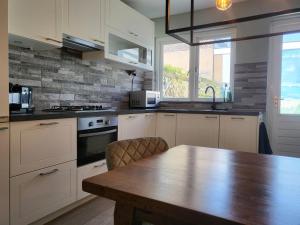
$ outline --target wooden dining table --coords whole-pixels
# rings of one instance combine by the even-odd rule
[[[133,225],[146,221],[156,225],[216,225],[220,224],[273,225],[300,225],[300,159],[296,158],[264,155],[227,150],[188,146],[178,146],[158,155],[135,162],[127,166],[118,168],[109,172],[87,179],[83,181],[83,190],[92,194],[115,200],[116,204],[114,219],[115,225]]]

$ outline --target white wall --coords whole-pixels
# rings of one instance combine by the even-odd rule
[[[243,17],[272,11],[288,9],[294,7],[300,7],[300,0],[249,0],[247,1],[234,4],[232,8],[224,13],[214,8],[202,10],[195,13],[195,25],[203,24],[231,19],[239,17]],[[264,62],[268,61],[268,38],[260,39],[238,42],[237,45],[236,63]],[[237,37],[241,37],[249,35],[268,33],[271,20],[271,18],[268,19],[260,20],[232,25],[237,29]],[[170,23],[170,28],[177,28],[189,26],[189,14],[180,14],[182,15],[171,16]],[[165,37],[165,18],[154,19],[156,26],[156,38]]]

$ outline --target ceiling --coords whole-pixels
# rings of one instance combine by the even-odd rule
[[[126,3],[140,12],[144,15],[150,18],[157,18],[165,16],[165,0],[121,0]],[[188,12],[190,11],[190,0],[171,0],[171,14],[178,14]],[[195,3],[195,8],[196,10],[208,8],[216,6],[215,5],[215,0],[196,0]],[[244,0],[233,0],[233,2],[238,2]]]

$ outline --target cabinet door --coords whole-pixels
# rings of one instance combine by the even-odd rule
[[[104,45],[104,11],[103,7],[104,5],[104,0],[89,0],[85,1],[79,0],[63,0],[63,33],[86,40],[94,42],[98,44]]]
[[[106,0],[107,8],[107,15],[106,24],[114,28],[128,36],[141,41],[145,44],[149,46],[154,46],[154,22],[149,19],[119,0]]]
[[[220,121],[220,140],[219,147],[222,148],[240,151],[258,153],[258,117],[252,116],[221,116]]]
[[[170,148],[175,146],[176,144],[176,114],[168,113],[158,113],[157,117],[156,132],[156,136],[159,137],[163,138],[168,144]]]
[[[139,138],[144,137],[144,131],[145,133],[143,122],[144,124],[144,114],[133,114],[131,115],[123,115],[119,116],[118,127],[118,140],[123,140]]]
[[[45,1],[37,0],[9,0],[9,5],[8,9],[9,13],[9,33],[15,35],[39,41],[60,47],[62,46],[62,7],[61,0],[49,0]]]
[[[11,123],[11,132],[10,139],[11,153],[10,160],[11,176],[15,176],[20,174],[47,167],[73,160],[77,159],[77,120],[72,118],[72,119],[47,120],[24,122],[17,122]]]
[[[0,105],[0,123],[3,116],[4,117],[8,117],[9,113],[8,100],[8,86],[9,88],[8,82],[9,84],[8,77],[8,42],[7,25],[8,21],[7,14],[7,0],[3,0],[5,1],[0,1],[0,54]]]
[[[7,123],[0,123],[0,216],[0,225],[5,225],[9,224],[9,124]]]
[[[26,225],[31,223],[70,204],[76,201],[76,161],[74,161],[44,169],[19,176],[10,179],[10,190],[11,212],[11,225]]]
[[[219,131],[219,115],[210,115],[188,114],[178,114],[177,117],[176,145],[193,145],[197,146],[217,148],[218,147]]]
[[[156,117],[156,113],[148,113],[144,114],[144,120],[143,125],[144,123],[145,135],[143,136],[148,137],[155,137],[156,135],[156,122],[157,118]]]
[[[83,191],[82,188],[82,181],[87,178],[98,175],[104,173],[108,171],[107,167],[106,160],[102,160],[102,161],[97,162],[84,166],[78,168],[77,171],[77,200],[79,200],[86,197],[90,195],[89,193]]]

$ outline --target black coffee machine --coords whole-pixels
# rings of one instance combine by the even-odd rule
[[[10,113],[32,113],[34,110],[34,108],[32,104],[32,89],[31,87],[23,86],[17,84],[13,85],[11,82],[9,85],[9,99]]]

